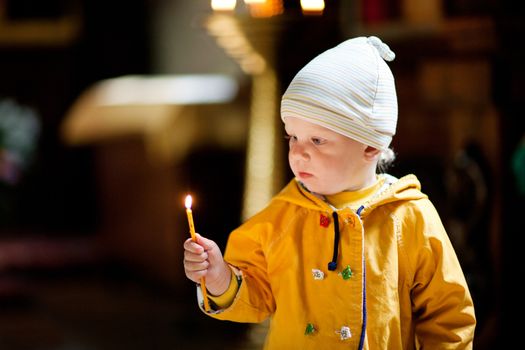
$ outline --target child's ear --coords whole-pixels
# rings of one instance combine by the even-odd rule
[[[381,152],[380,150],[371,146],[367,146],[364,152],[365,160],[369,161],[373,161],[377,159],[379,156]]]

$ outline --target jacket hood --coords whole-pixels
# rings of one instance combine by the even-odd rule
[[[380,174],[379,177],[384,178],[384,182],[380,190],[367,201],[362,204],[363,208],[360,215],[365,216],[377,207],[393,202],[420,199],[428,197],[421,191],[421,184],[415,175],[411,174],[398,179],[388,174]],[[289,202],[307,208],[315,210],[335,210],[325,201],[323,196],[310,192],[296,179],[292,179],[284,189],[274,197],[274,200],[279,200]]]

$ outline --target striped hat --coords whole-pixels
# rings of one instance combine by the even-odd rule
[[[396,92],[393,75],[385,61],[392,61],[396,56],[378,37],[357,37],[343,42],[337,46],[322,53],[316,57],[297,73],[284,94],[281,103],[281,117],[283,121],[288,117],[297,117],[324,127],[365,144],[381,150],[387,149],[395,133],[398,113]]]

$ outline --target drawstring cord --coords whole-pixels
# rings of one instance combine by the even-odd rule
[[[335,271],[337,267],[338,254],[339,246],[340,233],[339,230],[339,224],[338,215],[336,211],[335,210],[332,214],[334,222],[334,239],[333,254],[332,261],[328,263],[328,270],[333,271]]]

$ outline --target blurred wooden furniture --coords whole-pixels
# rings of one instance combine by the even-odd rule
[[[70,146],[87,146],[95,148],[95,162],[100,215],[99,236],[111,256],[129,263],[166,282],[175,283],[182,281],[182,242],[189,236],[183,201],[186,191],[191,190],[188,186],[189,169],[184,168],[184,160],[192,149],[203,144],[208,144],[218,149],[244,148],[245,118],[237,100],[239,88],[236,81],[225,76],[207,75],[203,76],[126,76],[102,81],[96,84],[80,96],[70,110],[62,126],[63,139]],[[196,202],[203,199],[197,193]],[[197,215],[196,224],[198,230],[199,224]]]

